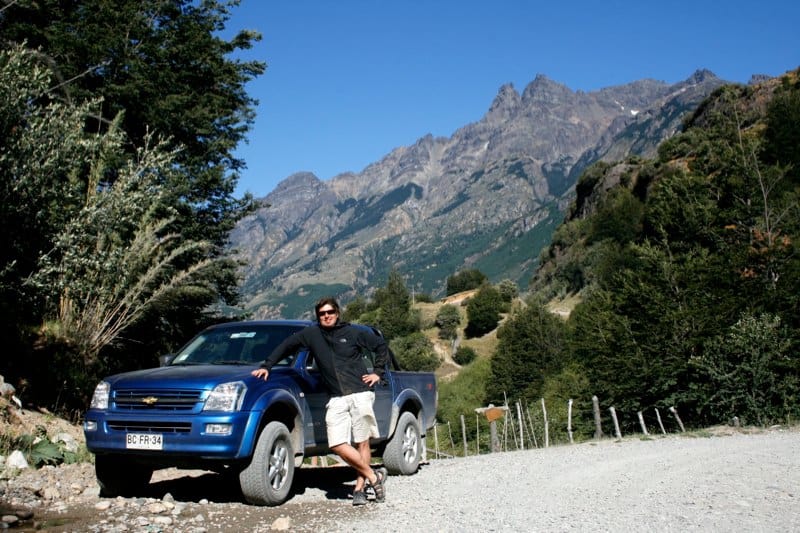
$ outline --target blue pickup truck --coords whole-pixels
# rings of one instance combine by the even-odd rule
[[[210,470],[237,475],[244,498],[255,505],[279,505],[289,497],[295,468],[302,466],[304,457],[328,455],[324,411],[328,399],[312,360],[306,350],[290,355],[273,368],[267,381],[254,378],[251,373],[283,339],[311,322],[286,320],[234,322],[213,326],[202,331],[173,356],[164,357],[160,367],[118,374],[104,379],[97,385],[83,424],[88,449],[95,454],[95,469],[102,496],[133,495],[147,486],[155,469],[170,467]],[[399,371],[394,360],[375,389],[375,412],[381,436],[370,443],[391,474],[413,474],[425,456],[425,432],[434,425],[438,398],[435,376],[429,373]],[[375,354],[364,353],[369,368]]]

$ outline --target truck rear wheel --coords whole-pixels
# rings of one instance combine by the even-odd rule
[[[404,412],[400,417],[394,433],[383,452],[383,462],[389,472],[394,474],[409,475],[416,472],[422,457],[423,447],[419,425],[416,417],[410,412]]]
[[[131,496],[141,495],[148,485],[152,476],[153,468],[143,464],[139,464],[123,457],[112,455],[96,455],[95,460],[95,471],[100,491],[100,496],[104,497]]]
[[[294,471],[294,456],[290,434],[286,426],[280,422],[270,422],[263,429],[257,442],[251,463],[239,474],[240,487],[245,498],[249,503],[257,505],[276,506],[281,504],[287,499],[293,481]]]

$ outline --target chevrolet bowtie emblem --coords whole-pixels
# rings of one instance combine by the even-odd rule
[[[141,402],[147,405],[151,405],[155,404],[158,400],[158,398],[153,396],[150,396],[142,398]]]

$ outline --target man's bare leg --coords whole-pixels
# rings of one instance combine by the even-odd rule
[[[371,449],[368,441],[364,441],[356,444],[356,448],[363,462],[368,465],[371,465]],[[366,479],[363,475],[359,474],[356,480],[355,491],[363,491]]]
[[[331,450],[344,460],[350,466],[355,469],[358,475],[355,490],[362,490],[366,479],[373,484],[377,482],[377,477],[370,466],[371,454],[369,450],[369,441],[363,443],[358,443],[359,449],[357,449],[348,443],[340,444],[331,448]],[[365,459],[361,451],[363,445],[366,445],[367,451],[370,455],[369,459]]]

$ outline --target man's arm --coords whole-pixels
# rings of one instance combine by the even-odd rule
[[[293,353],[303,345],[302,336],[304,329],[289,336],[275,348],[259,367],[251,372],[253,376],[267,380],[269,375],[269,370],[282,359],[287,355]]]
[[[382,380],[389,359],[388,346],[384,338],[373,333],[365,331],[363,331],[362,335],[364,346],[376,355],[373,371]]]

